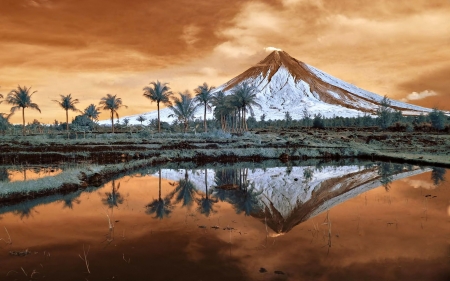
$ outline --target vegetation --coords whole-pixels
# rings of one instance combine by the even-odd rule
[[[99,113],[100,108],[93,104],[90,104],[89,106],[85,108],[84,113],[84,115],[88,117],[91,121],[98,121],[98,119],[100,112]]]
[[[29,108],[37,110],[41,112],[39,106],[31,101],[32,95],[38,91],[31,92],[31,87],[27,88],[26,86],[22,87],[19,85],[17,89],[12,90],[7,96],[5,101],[10,105],[12,105],[11,110],[11,115],[15,113],[15,111],[22,109],[22,113],[23,125],[22,134],[25,135],[25,108]]]
[[[188,128],[189,123],[194,117],[195,112],[197,108],[197,105],[195,105],[195,102],[191,95],[188,91],[185,91],[185,93],[179,93],[180,97],[181,98],[175,98],[174,100],[174,104],[169,107],[173,111],[176,118],[184,124],[184,133],[186,133]]]
[[[160,105],[161,101],[164,105],[171,105],[170,97],[172,93],[167,85],[169,84],[167,83],[162,83],[159,81],[155,82],[150,82],[151,86],[150,87],[146,87],[142,90],[144,90],[144,96],[152,101],[157,103],[158,119],[158,132],[162,131],[161,130],[160,123]]]
[[[119,117],[117,110],[119,110],[122,106],[126,107],[128,106],[123,105],[122,102],[121,98],[117,98],[116,95],[112,96],[111,94],[107,94],[107,96],[102,98],[99,104],[99,105],[103,106],[103,110],[108,110],[110,111],[111,125],[112,129],[112,133],[114,133],[114,116],[115,114],[118,119]]]
[[[77,99],[72,99],[71,93],[66,96],[60,95],[60,101],[56,100],[52,100],[55,102],[59,104],[61,108],[62,108],[65,110],[66,114],[66,128],[67,132],[69,131],[68,114],[68,112],[69,110],[74,111],[79,111],[75,106],[75,104],[79,103],[79,100]]]
[[[384,130],[388,128],[392,123],[393,118],[391,104],[390,100],[388,99],[386,95],[385,95],[381,102],[379,107],[377,110],[378,121],[380,128]]]
[[[194,101],[199,103],[199,104],[204,106],[204,116],[203,120],[204,124],[204,131],[207,132],[207,128],[206,115],[207,109],[211,111],[211,105],[210,105],[214,97],[212,92],[214,88],[215,87],[209,87],[207,83],[203,83],[203,85],[198,86],[194,91],[196,94]]]

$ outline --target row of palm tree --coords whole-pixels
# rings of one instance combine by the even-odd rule
[[[222,129],[226,132],[230,126],[233,130],[247,130],[246,113],[249,112],[253,115],[253,107],[261,108],[261,105],[257,102],[256,93],[256,88],[246,83],[241,83],[231,90],[232,94],[227,96],[223,91],[214,92],[215,88],[204,83],[193,90],[197,94],[193,98],[188,90],[183,93],[179,93],[179,97],[174,97],[171,102],[172,93],[168,84],[157,81],[150,83],[150,86],[143,88],[144,96],[157,104],[158,118],[158,132],[161,132],[160,111],[160,104],[168,106],[174,113],[170,116],[175,116],[178,120],[184,124],[184,131],[186,132],[190,121],[194,119],[194,114],[199,106],[203,107],[203,115],[204,131],[207,132],[207,126],[206,117],[207,111],[215,107],[214,116],[220,121]],[[53,100],[66,112],[66,129],[68,133],[69,127],[68,123],[69,117],[69,111],[79,112],[89,117],[92,121],[97,120],[100,113],[99,109],[110,111],[110,115],[112,131],[114,134],[114,117],[119,118],[118,110],[122,107],[127,107],[117,95],[108,94],[99,101],[100,108],[93,104],[89,105],[82,113],[76,106],[80,101],[69,95],[60,95],[60,100]],[[12,106],[8,118],[18,110],[22,109],[23,134],[25,134],[25,109],[28,108],[41,111],[38,105],[32,102],[31,98],[37,91],[31,91],[31,87],[22,87],[19,85],[17,89],[12,90],[3,101]],[[142,123],[146,119],[141,116],[140,121]],[[4,99],[1,94],[0,99]]]

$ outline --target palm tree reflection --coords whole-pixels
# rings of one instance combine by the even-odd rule
[[[233,207],[238,215],[239,214],[244,213],[247,217],[262,210],[258,196],[262,195],[262,191],[257,191],[254,183],[251,184],[247,178],[248,173],[248,169],[224,169],[216,173],[215,182],[216,186],[215,191],[215,195],[219,200],[229,202]]]
[[[433,167],[432,170],[431,174],[431,178],[435,186],[437,186],[441,183],[445,181],[446,168],[437,167]]]
[[[161,197],[161,169],[159,169],[159,197],[147,205],[146,206],[146,213],[151,215],[155,214],[154,218],[162,219],[165,218],[169,217],[172,211],[173,207],[170,201],[170,197],[168,196],[164,198]]]
[[[116,189],[115,180],[113,180],[112,183],[112,192],[105,192],[105,198],[102,198],[102,200],[103,204],[108,206],[109,208],[113,209],[114,207],[118,207],[118,205],[123,203],[124,202],[124,198],[122,196],[118,191],[120,188],[120,182],[117,187]]]
[[[195,200],[195,196],[198,192],[197,188],[195,186],[189,179],[187,170],[185,170],[185,177],[177,182],[175,190],[170,193],[168,197],[173,198],[175,195],[175,203],[179,203],[182,202],[182,207],[186,207],[189,209],[192,205]]]
[[[9,173],[7,168],[3,167],[1,167],[0,170],[0,181],[5,182],[9,182]]]
[[[205,196],[202,195],[202,198],[196,199],[198,205],[199,205],[197,209],[199,212],[207,217],[216,212],[213,208],[214,204],[218,202],[218,199],[214,197],[215,196],[211,197],[209,196],[212,195],[212,190],[208,190],[207,173],[207,169],[205,169]]]

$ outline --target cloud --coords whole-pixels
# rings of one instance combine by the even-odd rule
[[[418,92],[413,92],[408,95],[404,98],[401,100],[406,102],[412,100],[420,100],[429,97],[438,95],[435,91],[431,90],[424,90],[426,91]]]
[[[190,25],[186,26],[183,29],[183,33],[181,36],[181,37],[188,45],[192,45],[198,41],[200,39],[197,37],[201,29],[197,26],[193,24]]]
[[[272,47],[266,47],[263,49],[267,52],[280,51],[281,51],[283,50],[278,48]]]

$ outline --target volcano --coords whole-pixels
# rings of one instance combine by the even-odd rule
[[[221,86],[217,87],[215,91],[222,91],[226,94],[231,94],[234,87],[241,83],[248,83],[256,87],[258,102],[262,109],[253,108],[255,116],[258,120],[263,114],[267,119],[278,120],[284,119],[287,111],[293,119],[302,119],[305,108],[311,116],[319,113],[325,117],[339,116],[344,117],[355,117],[367,114],[374,116],[383,97],[374,93],[361,89],[351,84],[334,77],[318,69],[299,61],[283,51],[278,50],[271,53],[261,61]],[[399,101],[391,100],[391,105],[393,109],[402,111],[404,115],[416,115],[429,113],[431,109],[405,103]],[[148,120],[157,119],[157,111],[126,117],[130,119],[130,124],[138,124],[137,117],[142,114]],[[174,118],[168,116],[172,114],[171,109],[165,108],[160,111],[162,121],[171,122]],[[213,119],[212,112],[207,114],[207,119]],[[201,109],[196,116],[202,118]],[[109,124],[108,121],[102,121],[101,124]]]
[[[286,52],[280,50],[273,52],[257,64],[216,89],[229,93],[237,85],[241,83],[249,83],[257,88],[257,98],[263,109],[255,111],[256,117],[265,113],[268,119],[284,119],[286,111],[295,119],[301,119],[303,116],[302,112],[306,108],[311,115],[319,113],[326,117],[340,116],[345,117],[355,117],[366,114],[375,115],[383,97],[352,85],[293,58]],[[401,110],[404,115],[417,115],[430,112],[430,109],[417,106],[397,101],[391,100],[392,109]]]

